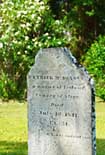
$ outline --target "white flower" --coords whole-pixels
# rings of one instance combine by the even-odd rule
[[[35,18],[35,14],[32,14],[31,17],[33,20]]]
[[[50,33],[45,33],[44,36],[48,36],[49,34]]]
[[[38,16],[38,20],[41,20],[41,18],[42,17]]]
[[[29,53],[27,52],[29,51],[25,50],[25,54]]]
[[[45,8],[45,6],[40,6],[40,10],[44,10]]]
[[[51,39],[51,36],[48,36],[48,39]]]
[[[27,13],[27,11],[23,11],[25,10],[19,12],[23,13],[22,14],[26,15]]]
[[[44,5],[44,1],[43,3],[41,0],[40,5]]]
[[[24,24],[19,25],[23,28],[25,28],[27,26]]]
[[[25,36],[25,39],[26,41],[30,39],[29,38],[28,36]]]
[[[61,45],[63,43],[60,41],[58,41],[58,44]]]
[[[17,51],[17,55],[20,55],[21,54],[20,50],[18,53]]]
[[[0,42],[0,48],[3,48],[3,43]]]
[[[40,0],[36,0],[34,1],[38,3],[39,1]]]
[[[32,25],[30,23],[26,23],[26,26],[29,27]]]
[[[55,24],[60,24],[60,21],[58,20],[54,21],[57,23]]]
[[[16,33],[15,31],[15,36],[19,35],[19,31],[17,31]]]
[[[18,43],[17,40],[13,40],[13,43],[16,44]]]

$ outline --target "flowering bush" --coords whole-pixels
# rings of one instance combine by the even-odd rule
[[[1,8],[0,27],[0,36],[1,34],[0,43],[0,69],[1,67],[0,74],[0,97],[9,98],[24,98],[26,93],[26,76],[30,68],[30,67],[34,62],[34,58],[37,52],[40,48],[54,47],[59,46],[65,46],[69,41],[68,35],[64,35],[65,31],[65,21],[63,18],[62,20],[54,19],[51,12],[48,3],[47,5],[47,0],[39,1],[41,0],[30,0],[26,1],[24,0],[20,1],[14,0],[6,0],[1,3]]]

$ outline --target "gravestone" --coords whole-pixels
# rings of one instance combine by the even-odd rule
[[[94,96],[94,91],[93,80],[89,76],[83,67],[77,64],[76,60],[69,51],[65,48],[50,48],[44,49],[39,51],[36,57],[35,62],[28,75],[28,122],[29,128],[28,126],[29,131],[28,142],[28,155],[96,155],[95,146],[95,141],[96,143],[95,134],[95,119]]]

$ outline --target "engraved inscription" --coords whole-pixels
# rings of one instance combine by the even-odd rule
[[[36,75],[32,76],[33,79],[38,80],[79,80],[79,76],[71,76],[73,75],[69,76],[59,76],[55,75],[57,76],[45,75]],[[31,78],[32,77],[30,77],[30,78]]]
[[[66,128],[69,132],[70,128],[72,131],[74,127],[76,128],[75,122],[78,122],[80,117],[80,113],[78,113],[78,109],[73,108],[71,107],[70,109],[70,106],[78,106],[78,104],[81,104],[77,101],[80,100],[82,97],[81,93],[82,94],[84,95],[84,89],[86,89],[86,87],[84,83],[83,82],[79,83],[71,84],[70,82],[71,79],[74,80],[80,79],[79,75],[77,79],[77,77],[67,76],[62,76],[56,75],[58,76],[42,75],[44,76],[35,75],[34,78],[33,83],[36,83],[32,86],[35,99],[37,100],[41,98],[43,99],[43,103],[41,103],[42,106],[38,109],[39,121],[39,125],[44,134],[53,136],[75,138],[82,138],[87,139],[84,137],[86,136],[81,134],[77,135],[76,131],[74,131],[70,133],[66,131],[66,133],[64,134],[61,129]],[[49,106],[45,108],[47,109],[43,109],[43,105],[44,107],[46,103],[47,106]],[[49,99],[53,99],[53,103],[52,101],[51,104]],[[89,114],[87,110],[86,114],[87,117]],[[57,81],[57,84],[56,82],[59,78],[59,86]],[[68,108],[69,109],[65,109],[67,107],[65,107],[67,104]],[[90,139],[90,135],[86,137]],[[56,80],[54,81],[53,81],[53,85],[51,80]],[[71,85],[68,85],[68,81],[70,84]],[[66,100],[67,102],[65,106],[65,104]],[[38,83],[35,81],[38,80]],[[64,108],[65,110],[64,112],[63,110]],[[59,129],[58,131],[58,127],[59,125]],[[57,92],[58,90],[59,92],[59,93]],[[67,93],[64,92],[67,91]],[[57,98],[58,100],[58,101],[56,100]],[[87,118],[86,116],[85,120]],[[70,110],[71,108],[71,112]]]

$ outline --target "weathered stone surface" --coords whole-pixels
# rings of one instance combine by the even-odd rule
[[[28,108],[29,130],[29,137],[28,141],[29,151],[29,155],[95,155],[95,123],[94,100],[94,93],[93,88],[92,81],[86,72],[82,67],[78,66],[75,59],[71,54],[66,48],[50,48],[48,49],[44,49],[39,51],[36,57],[34,66],[31,69],[28,75]]]

